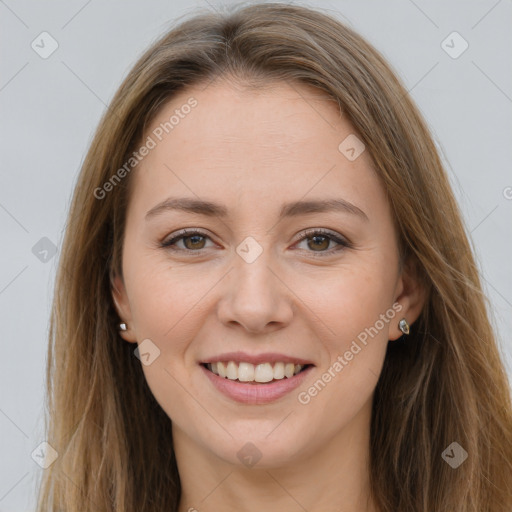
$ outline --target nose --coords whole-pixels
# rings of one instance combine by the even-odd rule
[[[218,304],[218,319],[229,328],[237,327],[253,334],[267,334],[283,328],[291,322],[293,315],[293,295],[284,282],[278,271],[271,267],[270,263],[265,251],[255,261],[249,263],[238,257],[235,258],[234,267],[224,280],[222,297]]]

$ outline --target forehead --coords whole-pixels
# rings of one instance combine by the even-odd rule
[[[201,197],[222,197],[232,204],[247,200],[256,204],[263,199],[265,207],[275,200],[281,204],[281,199],[296,200],[306,196],[322,196],[329,192],[333,198],[339,190],[347,200],[363,192],[367,195],[367,202],[375,201],[383,192],[373,170],[370,155],[364,149],[356,159],[350,159],[343,151],[347,141],[357,144],[358,138],[351,123],[340,113],[337,102],[318,89],[301,84],[279,82],[255,89],[222,80],[216,82],[190,87],[176,95],[163,106],[145,133],[144,140],[152,139],[154,147],[138,166],[133,178],[136,182],[134,199],[148,207],[169,195],[183,195]]]
[[[187,89],[169,101],[162,109],[150,128],[155,130],[175,113],[179,114],[181,110],[189,110],[186,106],[192,97],[198,104],[187,114],[181,115],[179,121],[172,129],[173,139],[182,141],[193,132],[194,136],[193,144],[200,142],[216,154],[224,155],[228,145],[246,146],[254,149],[259,153],[272,149],[275,155],[287,151],[297,153],[297,143],[303,141],[315,141],[315,135],[322,124],[321,136],[328,132],[335,137],[340,127],[353,130],[339,112],[336,101],[317,89],[304,84],[280,82],[274,82],[255,88],[222,79],[212,83]]]

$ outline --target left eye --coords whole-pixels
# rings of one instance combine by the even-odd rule
[[[300,238],[299,242],[306,241],[308,248],[315,249],[311,252],[330,253],[350,246],[349,242],[345,239],[332,232],[323,230],[313,230],[307,232]],[[321,250],[328,248],[331,242],[334,242],[337,246],[330,250]]]
[[[303,235],[296,243],[301,243],[306,241],[308,248],[313,250],[307,252],[327,253],[331,253],[351,246],[347,240],[332,232],[323,230],[310,230]],[[205,243],[207,239],[210,240],[209,236],[202,232],[194,230],[182,230],[177,235],[166,241],[161,243],[161,246],[176,251],[199,252],[205,249]],[[327,250],[332,242],[338,245],[332,249]],[[176,246],[178,242],[183,242],[184,248]]]

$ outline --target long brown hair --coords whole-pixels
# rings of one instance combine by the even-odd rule
[[[370,467],[372,495],[381,512],[510,512],[512,508],[512,417],[509,385],[489,317],[489,311],[466,229],[432,138],[419,111],[383,57],[352,29],[318,10],[278,3],[243,6],[226,13],[201,13],[178,24],[148,49],[124,80],[100,122],[78,178],[63,241],[50,324],[47,373],[46,439],[60,456],[43,474],[39,494],[38,512],[117,511],[121,512],[177,511],[180,495],[180,482],[173,450],[171,422],[150,392],[132,345],[122,341],[117,330],[119,319],[112,301],[112,276],[122,275],[121,252],[132,170],[99,197],[98,191],[128,160],[163,103],[188,86],[231,75],[249,86],[279,80],[316,86],[337,103],[362,138],[387,191],[407,263],[415,266],[426,291],[426,303],[406,342],[389,342],[384,366],[375,391],[371,426]],[[441,455],[455,441],[469,454],[460,467],[452,468]]]

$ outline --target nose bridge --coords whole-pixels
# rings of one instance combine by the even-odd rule
[[[235,259],[235,267],[234,272],[238,286],[236,288],[246,293],[254,295],[265,295],[267,299],[272,296],[271,289],[275,286],[273,282],[275,278],[271,270],[272,260],[271,250],[258,242],[252,237],[247,237],[236,249],[237,256]]]
[[[275,274],[275,265],[272,259],[273,250],[259,242],[253,237],[247,237],[236,248],[236,253],[233,264],[233,269],[228,280],[229,289],[221,301],[219,312],[220,320],[226,323],[235,322],[244,326],[247,330],[256,331],[268,329],[268,325],[286,324],[291,318],[291,308],[287,294],[286,289]]]
[[[260,308],[266,302],[273,302],[279,292],[275,289],[275,277],[270,269],[272,264],[272,252],[267,243],[260,238],[260,243],[254,237],[250,236],[244,239],[236,248],[237,257],[235,259],[234,279],[236,280],[235,289],[238,296],[238,301],[248,300],[254,304],[260,304]]]

